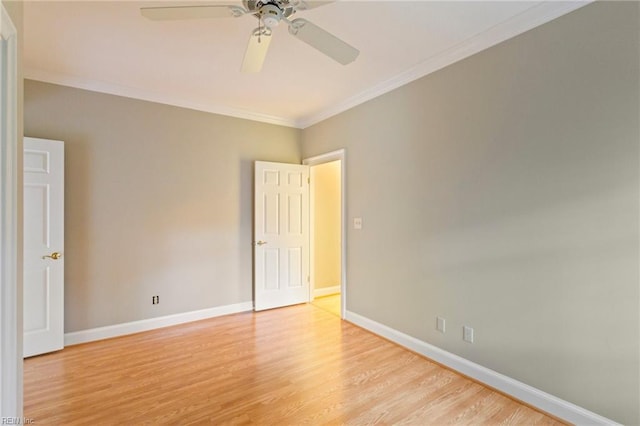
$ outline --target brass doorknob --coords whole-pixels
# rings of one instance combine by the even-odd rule
[[[265,241],[258,241],[255,243],[259,246],[262,246],[263,245],[268,243]]]
[[[54,252],[50,255],[46,255],[42,257],[43,259],[50,258],[54,260],[56,260],[62,257],[62,253],[56,252]]]

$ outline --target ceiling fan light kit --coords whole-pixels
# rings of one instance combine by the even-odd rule
[[[141,8],[141,14],[146,18],[159,21],[164,20],[199,19],[237,17],[248,15],[252,15],[258,19],[258,27],[252,31],[241,68],[242,72],[259,72],[265,59],[270,42],[273,29],[283,20],[287,25],[290,34],[343,65],[353,62],[359,54],[359,50],[330,33],[307,20],[300,18],[291,21],[287,19],[296,12],[315,8],[333,2],[329,1],[279,0],[243,0],[244,8],[236,5],[207,5]]]

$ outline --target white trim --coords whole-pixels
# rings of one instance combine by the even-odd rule
[[[514,16],[476,35],[451,48],[437,54],[410,69],[347,99],[333,106],[316,113],[296,120],[297,127],[304,129],[308,127],[391,91],[477,53],[584,6],[592,2],[593,0],[550,1],[546,0]]]
[[[102,93],[169,105],[200,111],[243,119],[289,127],[296,127],[296,121],[292,119],[270,115],[213,103],[200,103],[185,98],[181,98],[164,93],[154,92],[143,89],[118,85],[111,83],[31,68],[25,68],[23,72],[24,78],[33,80]]]
[[[335,286],[320,288],[314,288],[313,291],[313,297],[315,298],[327,296],[341,293],[341,287],[342,286],[339,285]]]
[[[18,147],[17,120],[17,32],[5,7],[0,2],[0,38],[6,46],[5,56],[0,59],[0,78],[0,112],[3,119],[0,125],[0,282],[0,418],[22,418],[22,413],[22,308],[20,304],[18,276],[17,230],[18,219],[17,215],[18,173],[17,151]]]
[[[24,68],[24,78],[103,93],[177,106],[195,110],[278,125],[303,129],[393,90],[506,40],[575,10],[590,3],[595,0],[573,0],[563,1],[545,0],[527,10],[474,36],[451,48],[437,54],[408,70],[397,75],[373,87],[355,95],[335,105],[330,106],[310,115],[302,117],[281,117],[215,104],[196,102],[171,95],[64,74],[32,68]]]
[[[541,410],[571,423],[576,424],[605,425],[618,425],[618,423],[521,382],[420,340],[353,312],[347,310],[345,319],[350,322],[450,368]]]
[[[136,321],[120,324],[67,333],[64,335],[65,346],[67,346],[121,336],[191,322],[236,313],[251,311],[253,310],[253,302],[245,302],[235,304],[176,314]]]
[[[315,199],[316,189],[315,185],[316,175],[314,168],[307,165],[309,173],[309,251],[308,249],[309,256],[309,269],[308,284],[310,289],[309,296],[309,303],[315,298],[315,288],[316,284],[315,279],[315,272],[316,268],[315,263],[315,226],[316,216],[315,212],[316,206]]]
[[[347,295],[346,291],[347,285],[347,261],[346,257],[347,249],[347,212],[346,159],[346,153],[345,149],[341,149],[307,158],[302,161],[304,165],[312,166],[339,160],[341,161],[341,204],[342,202],[341,220],[341,287],[340,291],[341,295],[341,318],[345,319],[347,302]],[[311,270],[313,270],[313,263],[311,260]],[[312,239],[309,247],[312,249]]]

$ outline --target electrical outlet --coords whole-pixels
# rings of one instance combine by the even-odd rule
[[[159,304],[159,296],[152,296],[152,304]]]
[[[445,319],[440,317],[436,317],[436,330],[444,334],[445,332]]]
[[[354,217],[353,219],[353,223],[354,229],[358,230],[362,229],[362,218],[360,217]]]
[[[463,326],[463,340],[467,342],[472,343],[474,342],[474,331],[473,327]]]

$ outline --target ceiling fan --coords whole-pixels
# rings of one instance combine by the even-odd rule
[[[246,15],[252,15],[258,19],[258,27],[252,31],[241,68],[243,72],[259,72],[266,56],[272,35],[272,31],[281,21],[287,25],[290,34],[311,46],[341,64],[345,65],[354,61],[359,54],[359,50],[314,24],[303,18],[288,19],[297,12],[315,8],[333,2],[327,1],[293,0],[242,0],[244,7],[233,5],[206,5],[159,7],[147,7],[141,8],[141,14],[145,17],[152,20],[170,20],[239,17]]]

